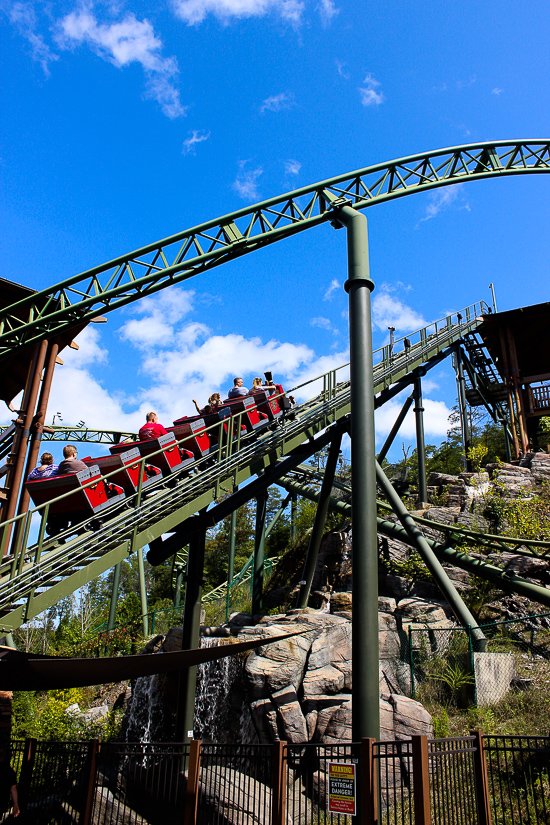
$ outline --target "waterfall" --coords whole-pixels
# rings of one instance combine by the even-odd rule
[[[253,736],[253,726],[246,700],[246,694],[243,676],[243,657],[234,655],[199,665],[197,669],[197,683],[194,724],[195,737],[207,742],[223,743],[250,742],[249,736]],[[235,640],[216,637],[201,637],[201,647],[212,647],[222,644],[231,644]]]
[[[174,719],[164,700],[164,693],[166,677],[158,675],[139,677],[134,684],[131,698],[129,702],[123,726],[123,738],[128,742],[140,741],[145,743],[163,741],[170,741],[173,735]]]
[[[247,701],[247,687],[244,672],[245,656],[233,655],[211,662],[203,663],[197,667],[197,681],[195,699],[194,736],[206,742],[219,743],[258,743],[257,737]],[[121,734],[124,741],[131,742],[151,742],[172,741],[174,736],[177,681],[161,674],[147,677],[140,677],[135,681],[123,724]],[[200,647],[211,647],[221,644],[230,644],[234,642],[234,638],[201,637]]]

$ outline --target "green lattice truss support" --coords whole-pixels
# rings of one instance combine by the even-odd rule
[[[348,204],[359,210],[385,201],[451,184],[493,177],[550,171],[550,140],[528,140],[478,143],[439,150],[369,167],[308,186],[205,223],[134,251],[68,279],[49,289],[43,290],[7,308],[0,316],[0,360],[18,347],[57,333],[63,328],[87,321],[238,257],[332,219],[333,209]]]
[[[111,444],[117,444],[128,441],[138,441],[137,433],[112,430],[99,430],[86,427],[56,426],[50,426],[43,431],[41,441],[54,441],[64,443],[69,442],[88,443]],[[0,435],[9,428],[7,426],[0,426]],[[129,444],[129,448],[133,445]]]

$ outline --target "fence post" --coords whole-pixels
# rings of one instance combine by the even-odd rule
[[[273,748],[272,779],[272,792],[271,825],[285,825],[286,805],[287,778],[286,763],[286,750],[287,743],[283,741],[274,742]]]
[[[34,764],[35,760],[37,745],[37,740],[34,738],[26,738],[25,740],[22,764],[20,777],[18,785],[19,797],[19,803],[21,810],[25,810],[27,800],[30,789]]]
[[[416,698],[415,691],[414,661],[413,644],[412,630],[412,626],[410,624],[408,630],[409,652],[410,669],[411,679],[411,698],[414,699]]]
[[[100,745],[99,739],[94,739],[89,741],[88,746],[88,754],[86,764],[86,770],[85,775],[87,779],[87,783],[84,807],[82,813],[81,825],[90,825],[92,816],[94,796],[94,792],[96,780],[96,758],[99,751]]]
[[[428,744],[427,736],[423,735],[415,735],[411,737],[412,745],[413,781],[414,811],[414,819],[415,825],[431,825],[431,812],[429,778],[429,767]]]
[[[361,825],[377,825],[378,821],[378,768],[374,758],[374,753],[375,739],[371,738],[364,738],[361,740],[360,761],[360,778],[361,812],[362,818]]]
[[[475,793],[479,825],[492,825],[487,766],[482,732],[478,730],[470,731],[470,735],[474,737],[473,745],[474,749],[473,757],[474,761]]]
[[[187,786],[185,802],[184,825],[195,825],[197,816],[198,796],[202,740],[191,740],[190,745]]]

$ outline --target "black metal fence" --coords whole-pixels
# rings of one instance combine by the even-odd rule
[[[471,736],[437,740],[418,735],[408,740],[319,745],[315,744],[234,745],[160,743],[38,742],[30,740],[12,743],[12,765],[16,771],[25,821],[38,825],[155,825],[290,825],[441,825],[548,825],[550,821],[550,736],[486,736],[474,731]],[[338,771],[347,777],[352,774],[360,816],[354,818],[345,806],[355,801],[333,780]]]
[[[494,736],[486,736],[485,743],[486,759],[493,825],[547,825],[550,821],[550,737]]]

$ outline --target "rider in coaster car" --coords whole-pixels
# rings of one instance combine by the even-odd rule
[[[139,440],[141,441],[160,437],[162,435],[168,434],[163,425],[158,423],[158,415],[152,411],[146,414],[146,423],[139,429]]]
[[[46,452],[42,454],[40,460],[41,464],[31,471],[26,481],[40,480],[58,474],[58,465],[54,463],[53,457],[50,453]]]
[[[80,472],[82,470],[88,469],[87,465],[82,461],[77,459],[77,449],[72,445],[66,445],[63,450],[64,460],[59,464],[56,475],[61,476]]]
[[[242,377],[235,377],[234,380],[234,385],[232,389],[228,393],[228,398],[230,399],[248,395],[249,393],[248,389],[243,386],[243,381]]]
[[[220,393],[214,393],[208,398],[208,403],[203,409],[199,408],[197,401],[193,398],[193,402],[199,415],[206,415],[211,414],[217,412],[218,408],[222,405],[221,397]]]
[[[255,377],[253,380],[253,385],[250,391],[250,395],[251,394],[268,391],[277,391],[277,387],[271,382],[264,385],[261,377]]]

